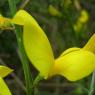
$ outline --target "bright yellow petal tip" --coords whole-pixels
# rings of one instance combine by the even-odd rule
[[[80,48],[74,47],[72,48],[70,48],[66,50],[62,53],[60,57],[61,57],[71,52],[80,50]]]
[[[6,76],[14,70],[12,69],[11,69],[5,66],[0,66],[0,77],[5,77]]]
[[[95,53],[95,35],[94,33],[87,43],[83,48],[85,50],[87,50],[93,53]]]
[[[23,25],[32,23],[33,24],[38,25],[38,24],[34,18],[29,14],[25,11],[23,10],[19,10],[15,15],[12,20],[12,22],[19,25]],[[32,22],[31,23],[31,21],[32,21]]]

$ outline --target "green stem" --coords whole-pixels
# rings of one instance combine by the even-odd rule
[[[88,95],[93,95],[94,88],[95,78],[95,72],[94,70],[92,77],[90,88]]]
[[[36,77],[33,82],[32,88],[34,88],[34,95],[39,95],[39,90],[36,88],[38,87],[36,87],[40,80],[44,79],[43,78],[40,74],[40,72]]]
[[[34,80],[33,83],[32,87],[35,87],[38,83],[39,81],[43,79],[43,77],[39,74],[41,73],[39,73]]]
[[[24,49],[22,36],[22,32],[20,27],[16,27],[15,31],[18,45],[19,52],[21,59],[21,60],[23,67],[25,79],[26,84],[26,88],[27,92],[26,90],[27,95],[32,95],[32,78],[29,66],[29,63]],[[16,5],[15,0],[8,0],[11,13],[11,14],[13,17],[16,12]]]

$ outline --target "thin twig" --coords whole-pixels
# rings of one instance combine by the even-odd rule
[[[29,2],[31,0],[24,0],[24,2],[20,5],[19,9],[24,9]]]
[[[90,91],[86,88],[82,86],[84,85],[80,85],[79,83],[57,83],[53,82],[55,83],[39,83],[38,86],[40,88],[44,88],[42,87],[46,88],[44,87],[48,88],[46,87],[55,89],[57,86],[60,90],[61,89],[68,87],[81,87],[83,91],[85,91],[87,93]]]
[[[1,57],[8,58],[10,57],[10,54],[2,54],[1,52],[0,57],[1,59]]]
[[[95,71],[94,71],[92,76],[90,88],[88,95],[93,95],[94,88],[95,78]]]
[[[81,9],[80,1],[78,0],[74,0],[74,4],[77,10],[80,11]]]

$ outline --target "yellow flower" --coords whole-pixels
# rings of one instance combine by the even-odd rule
[[[87,11],[86,10],[82,10],[81,13],[81,14],[78,20],[80,21],[78,22],[85,23],[88,21],[89,17],[89,15]]]
[[[80,29],[84,29],[83,28],[86,24],[89,19],[89,15],[87,11],[85,10],[81,10],[80,15],[75,24],[74,25],[74,29],[76,32],[80,32],[82,30]]]
[[[3,79],[3,78],[13,71],[13,70],[5,66],[0,66],[0,95],[12,95],[9,89]]]
[[[93,35],[86,45],[82,48],[78,48],[76,47],[68,49],[61,54],[58,58],[54,60],[53,52],[50,45],[49,41],[43,30],[40,27],[34,18],[25,11],[23,10],[19,10],[21,11],[18,11],[12,20],[12,22],[16,24],[24,26],[23,27],[23,41],[25,50],[28,57],[31,62],[44,78],[46,78],[57,74],[65,77],[69,80],[71,81],[75,81],[83,78],[87,76],[94,71],[95,67],[95,47],[94,43],[95,39],[95,34]]]
[[[59,16],[59,17],[63,15],[58,11],[60,10],[57,10],[54,6],[50,5],[49,6],[48,10],[51,15],[54,16]]]

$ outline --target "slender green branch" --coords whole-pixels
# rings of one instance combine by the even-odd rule
[[[20,5],[19,9],[24,9],[29,2],[31,0],[24,0],[24,2]]]
[[[37,86],[40,80],[44,79],[43,78],[40,74],[40,72],[36,77],[33,82],[32,88],[34,88],[34,95],[39,95],[39,89],[38,91]]]
[[[43,77],[39,74],[41,73],[39,73],[34,80],[33,83],[32,87],[35,87],[38,83],[39,81],[43,79]]]
[[[92,77],[90,88],[88,95],[93,95],[94,88],[95,78],[95,72],[94,70]]]
[[[32,77],[30,72],[29,63],[25,52],[23,44],[22,33],[21,28],[17,27],[16,26],[15,32],[17,40],[19,52],[21,60],[23,67],[25,79],[26,85],[26,89],[27,91],[26,90],[27,95],[32,95]],[[11,14],[13,17],[16,12],[16,5],[15,0],[8,0],[11,13]]]

